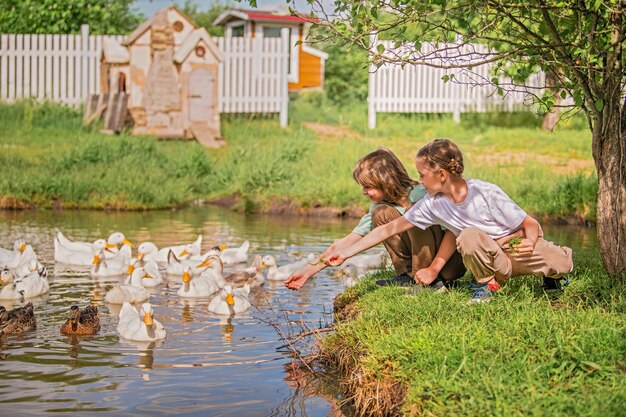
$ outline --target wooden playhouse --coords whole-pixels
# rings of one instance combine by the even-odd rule
[[[164,138],[184,137],[195,138],[205,146],[220,147],[224,142],[220,137],[220,122],[218,106],[218,65],[224,59],[221,51],[205,30],[200,28],[177,8],[172,6],[158,12],[119,43],[112,39],[104,43],[101,59],[101,94],[108,97],[109,109],[121,114],[120,106],[125,102],[133,125],[133,134],[149,134]]]

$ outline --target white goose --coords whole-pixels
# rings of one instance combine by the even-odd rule
[[[64,236],[59,230],[54,238],[54,258],[56,262],[74,265],[80,265],[87,266],[91,264],[94,254],[100,248],[108,250],[105,253],[107,258],[113,256],[117,253],[117,245],[120,244],[131,246],[133,245],[126,239],[122,233],[118,232],[112,233],[107,240],[99,239],[92,243],[79,241],[71,241]]]
[[[12,251],[0,247],[0,268],[15,268],[19,262],[22,254],[25,250],[27,246],[24,240],[19,239],[14,241],[14,246]]]
[[[271,255],[267,255],[262,258],[263,264],[268,267],[267,278],[269,280],[285,280],[294,272],[299,270],[309,264],[315,261],[316,257],[311,253],[304,259],[280,266],[278,266],[275,258]]]
[[[193,268],[192,267],[197,264],[197,261],[187,260],[183,259],[179,259],[171,249],[168,254],[167,261],[165,268],[165,273],[169,276],[174,276],[178,277],[182,275],[187,267]]]
[[[247,285],[241,288],[237,288],[233,289],[230,285],[226,285],[221,291],[210,303],[207,310],[216,314],[225,315],[230,315],[243,312],[249,309],[251,305],[247,297],[251,288]]]
[[[348,263],[343,265],[335,275],[332,277],[340,279],[344,288],[349,288],[355,285],[360,282],[364,275],[359,273],[355,265]]]
[[[130,285],[117,285],[107,292],[105,296],[105,302],[112,304],[122,304],[126,302],[135,303],[143,302],[150,299],[150,293],[141,285],[143,278],[150,278],[143,267],[139,267],[134,270],[131,276]]]
[[[14,280],[15,289],[15,293],[20,294],[24,298],[32,298],[47,293],[49,290],[48,273],[45,267],[43,267],[26,276]]]
[[[133,271],[137,268],[142,267],[146,270],[145,271],[153,278],[143,278],[141,286],[146,287],[155,287],[161,285],[164,281],[157,264],[153,261],[143,262],[139,261],[137,258],[133,257],[130,261],[127,271],[127,276],[123,284],[129,285]]]
[[[129,340],[142,341],[152,341],[166,338],[166,331],[163,325],[158,321],[154,319],[154,312],[150,303],[143,303],[138,313],[130,303],[125,302],[120,311],[117,329],[118,333],[121,337]]]
[[[183,284],[176,293],[181,297],[188,298],[201,298],[208,297],[221,289],[215,280],[208,276],[198,274],[197,276],[190,267],[186,267],[182,277]]]
[[[356,269],[359,274],[361,274],[368,270],[375,269],[385,265],[387,260],[387,256],[386,252],[378,252],[380,253],[368,254],[362,254],[351,257],[348,263],[353,265]]]
[[[151,260],[155,262],[159,265],[163,265],[167,263],[170,250],[179,258],[185,255],[179,256],[183,251],[190,251],[199,254],[201,250],[202,236],[199,234],[195,242],[188,244],[171,246],[160,249],[152,242],[144,242],[138,246],[137,251],[138,253],[137,258],[142,261],[146,261]]]
[[[14,300],[22,298],[20,294],[15,291],[14,274],[10,270],[5,268],[0,274],[0,283],[3,287],[0,291],[0,299],[5,300]]]
[[[240,247],[236,248],[224,248],[219,255],[224,265],[230,265],[239,263],[243,263],[248,261],[248,255],[250,244],[246,239]]]
[[[99,249],[93,257],[91,275],[94,277],[107,277],[123,275],[127,272],[130,263],[131,255],[131,249],[128,245],[124,245],[114,257],[106,258],[104,249]]]
[[[26,245],[25,249],[21,255],[18,263],[14,269],[15,276],[18,278],[23,277],[32,273],[43,267],[39,262],[35,253],[31,245]]]
[[[122,246],[129,246],[131,249],[134,245],[127,239],[123,233],[119,232],[114,232],[108,237],[107,242],[107,248],[111,249],[114,254],[118,250],[120,250]]]

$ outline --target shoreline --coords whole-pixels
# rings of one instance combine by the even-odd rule
[[[286,197],[272,197],[267,203],[259,204],[252,202],[254,209],[250,210],[245,205],[245,199],[237,195],[229,195],[207,200],[196,200],[184,205],[165,207],[156,207],[152,208],[144,207],[111,206],[107,207],[81,207],[80,203],[72,202],[65,204],[58,200],[52,201],[50,207],[43,207],[11,197],[0,196],[0,210],[5,211],[67,210],[80,211],[101,211],[105,212],[120,211],[136,212],[143,211],[178,210],[193,206],[214,206],[240,213],[253,214],[261,214],[273,216],[291,216],[325,218],[341,218],[360,219],[367,211],[355,204],[344,207],[323,206],[319,201],[312,201],[309,206],[303,206]],[[528,213],[539,221],[546,224],[588,227],[596,227],[596,222],[590,221],[577,216],[551,216],[547,214]]]

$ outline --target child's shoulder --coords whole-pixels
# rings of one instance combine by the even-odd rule
[[[501,188],[496,184],[486,181],[478,179],[467,179],[466,181],[468,185],[468,187],[477,189],[485,191],[500,190]]]

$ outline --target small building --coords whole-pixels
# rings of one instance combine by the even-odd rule
[[[292,15],[287,12],[280,11],[247,10],[239,9],[230,9],[219,15],[214,22],[215,25],[225,25],[225,38],[234,37],[281,37],[281,29],[285,28],[289,30],[290,57],[289,62],[289,81],[288,88],[290,92],[294,92],[311,88],[323,88],[325,64],[329,54],[301,43],[297,44],[298,40],[303,43],[312,24],[317,22],[315,18],[298,15]]]
[[[116,93],[128,93],[128,110],[133,120],[133,134],[150,134],[164,138],[182,137],[195,138],[206,146],[216,147],[221,145],[218,103],[218,67],[223,58],[223,54],[204,28],[200,28],[175,6],[171,6],[158,12],[125,38],[121,44],[111,40],[104,43],[101,59],[101,92],[112,97]]]

